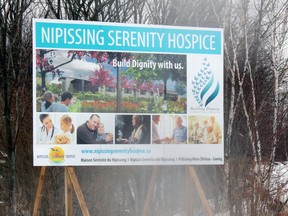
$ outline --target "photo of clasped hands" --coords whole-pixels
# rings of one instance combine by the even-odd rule
[[[165,136],[166,137],[160,139],[159,124],[161,116],[159,115],[153,115],[152,118],[152,143],[155,144],[186,144],[187,142],[187,128],[183,123],[183,118],[180,116],[173,116],[167,117],[172,121],[171,123],[172,126],[173,127],[167,130],[171,133],[171,137]],[[164,124],[171,125],[169,124],[165,121],[166,122]],[[163,129],[163,125],[160,128]]]
[[[185,144],[188,142],[184,141],[178,141],[171,137],[167,137],[157,140],[153,140],[153,144],[181,144],[181,143]]]

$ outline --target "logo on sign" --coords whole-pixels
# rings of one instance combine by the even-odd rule
[[[206,56],[203,60],[201,69],[200,70],[193,78],[192,83],[193,89],[192,87],[192,92],[193,96],[196,100],[200,107],[207,107],[209,103],[211,103],[217,96],[219,92],[220,88],[219,81],[215,78],[214,74],[211,70],[210,64]]]
[[[64,150],[60,147],[54,147],[50,149],[49,154],[49,161],[53,164],[60,164],[64,161],[65,155]]]

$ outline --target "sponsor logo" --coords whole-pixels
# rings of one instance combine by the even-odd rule
[[[60,164],[64,161],[65,155],[64,150],[60,147],[54,146],[56,147],[51,148],[49,152],[49,161],[53,164]]]

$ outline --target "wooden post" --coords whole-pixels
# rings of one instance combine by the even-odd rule
[[[90,216],[85,200],[80,187],[75,173],[73,168],[71,167],[65,167],[65,216],[72,216],[73,209],[72,200],[72,186],[73,186],[81,208],[82,212],[84,216]],[[37,216],[38,212],[39,204],[41,200],[41,195],[44,179],[46,168],[45,166],[42,166],[39,178],[38,186],[34,205],[33,216]]]
[[[193,181],[197,192],[203,205],[207,215],[209,216],[213,216],[212,210],[211,209],[208,203],[208,201],[206,197],[200,182],[193,166],[189,166],[187,167],[190,174],[190,176],[192,180]]]
[[[67,167],[65,167],[65,184],[64,182],[65,186],[65,216],[72,216],[73,209],[72,194],[72,184],[70,176],[68,172]]]
[[[68,167],[66,168],[70,176],[71,181],[75,191],[77,197],[83,214],[85,216],[90,216],[85,200],[83,195],[79,184],[75,173],[73,168],[72,167]]]
[[[37,216],[38,214],[38,210],[41,199],[42,188],[43,186],[44,179],[46,168],[47,167],[43,166],[41,168],[39,179],[36,195],[35,201],[34,203],[33,216]]]
[[[193,197],[193,193],[192,189],[193,187],[193,183],[190,177],[189,171],[186,167],[185,170],[185,183],[187,190],[186,188],[185,194],[186,198],[185,202],[185,206],[186,214],[189,215],[193,215],[193,213],[195,205],[193,205],[194,200],[195,202],[195,197]]]
[[[199,196],[205,211],[208,216],[213,216],[213,213],[208,203],[208,201],[206,197],[200,182],[193,166],[189,166],[188,165],[187,170],[190,175],[190,177],[195,186],[197,192]],[[155,183],[157,178],[158,166],[153,166],[152,169],[151,177],[149,185],[145,203],[143,210],[142,216],[147,216],[148,214],[148,209],[150,208],[150,204],[152,199],[152,193],[155,186]],[[190,207],[189,210],[190,211],[191,211]]]
[[[152,169],[151,177],[149,185],[147,194],[145,203],[143,211],[142,216],[147,216],[149,207],[150,207],[150,204],[152,199],[152,195],[155,184],[157,177],[158,166],[153,166]]]

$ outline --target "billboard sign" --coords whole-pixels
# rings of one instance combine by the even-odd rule
[[[132,165],[177,165],[224,164],[223,91],[223,30],[214,28],[201,28],[92,22],[37,19],[33,19],[33,26],[33,153],[35,166],[73,166]]]

